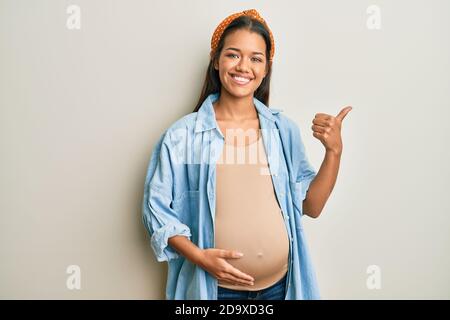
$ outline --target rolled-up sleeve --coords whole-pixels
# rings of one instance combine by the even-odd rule
[[[300,151],[299,151],[298,155],[300,156],[300,160],[298,161],[299,165],[296,182],[301,183],[302,189],[302,200],[305,199],[310,184],[317,174],[317,172],[314,167],[310,163],[306,153],[304,144],[302,140],[299,128],[296,125],[296,130],[298,137],[297,144]]]
[[[153,150],[147,172],[144,189],[144,194],[142,206],[142,221],[151,238],[151,245],[158,262],[167,261],[181,257],[173,248],[168,245],[168,238],[178,235],[186,236],[189,240],[191,236],[190,228],[186,225],[180,222],[179,214],[170,207],[173,199],[173,166],[171,162],[170,151],[170,134],[166,131],[159,140]]]
[[[311,183],[317,175],[317,171],[315,169],[311,164],[306,154],[305,147],[301,135],[299,127],[296,123],[292,123],[292,148],[293,146],[292,158],[294,170],[295,184],[295,195],[300,207],[298,208],[302,215],[304,214],[301,205],[304,200],[309,189]]]

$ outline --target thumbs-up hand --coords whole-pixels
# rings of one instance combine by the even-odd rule
[[[338,115],[334,117],[334,116],[322,113],[317,113],[312,121],[313,136],[320,140],[325,147],[326,151],[332,152],[338,155],[341,155],[343,146],[341,136],[341,128],[343,120],[348,113],[352,110],[352,106],[347,106],[340,111]]]

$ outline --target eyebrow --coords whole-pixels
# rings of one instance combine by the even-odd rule
[[[240,52],[241,52],[241,50],[237,48],[230,47],[224,50],[234,50]],[[260,52],[253,52],[253,54],[257,54],[265,56],[264,55],[264,54]]]

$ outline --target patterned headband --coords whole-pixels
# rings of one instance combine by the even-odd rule
[[[211,50],[210,55],[213,56],[214,52],[217,48],[220,39],[224,31],[232,21],[241,16],[248,16],[257,20],[263,24],[268,31],[270,35],[271,46],[270,55],[270,61],[273,61],[274,52],[275,50],[273,34],[272,33],[265,21],[255,9],[249,9],[251,10],[246,10],[231,15],[224,19],[216,28],[211,39]]]

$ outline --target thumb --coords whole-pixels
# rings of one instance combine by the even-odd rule
[[[337,118],[341,121],[342,121],[347,114],[352,110],[352,107],[350,106],[346,106],[348,107],[343,108],[336,117]]]

